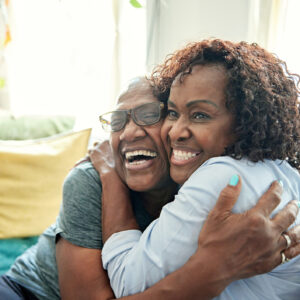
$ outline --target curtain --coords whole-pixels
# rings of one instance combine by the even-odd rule
[[[289,70],[296,73],[300,74],[300,62],[299,58],[300,48],[300,41],[298,32],[300,27],[300,20],[299,16],[300,8],[300,0],[275,0],[272,9],[272,21],[270,25],[272,29],[270,32],[269,42],[268,46],[269,50],[275,53],[282,59],[286,62]]]
[[[300,51],[300,41],[297,37],[300,26],[299,14],[300,10],[300,1],[296,0],[253,0],[250,2],[249,17],[249,35],[248,37],[250,41],[256,42],[263,47],[276,54],[278,57],[287,62],[288,69],[293,72],[300,73],[300,62],[298,58]]]

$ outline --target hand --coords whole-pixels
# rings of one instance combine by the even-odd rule
[[[102,176],[108,173],[115,172],[115,164],[112,151],[110,144],[108,140],[103,140],[105,141],[98,142],[94,144],[94,148],[90,149],[89,152],[89,157],[93,165],[98,172],[99,172],[100,176]]]
[[[281,263],[282,259],[281,251],[284,252],[287,258],[291,259],[300,253],[300,226],[295,227],[286,233],[291,239],[292,245],[288,250],[286,240],[282,235],[295,220],[298,210],[297,201],[292,201],[272,219],[270,219],[270,214],[280,202],[282,188],[279,183],[273,182],[268,191],[263,195],[252,209],[241,214],[233,214],[231,211],[237,199],[241,189],[241,179],[236,186],[227,186],[221,193],[216,205],[209,215],[199,236],[199,248],[196,252],[209,251],[205,253],[214,253],[212,261],[208,262],[216,265],[216,270],[222,274],[221,280],[227,281],[227,284],[232,281],[268,272]]]

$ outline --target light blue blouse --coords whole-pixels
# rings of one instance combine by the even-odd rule
[[[108,273],[114,293],[118,297],[134,294],[142,291],[156,283],[170,273],[184,265],[197,248],[198,235],[208,214],[215,204],[220,192],[228,183],[232,175],[237,174],[242,177],[242,191],[233,211],[237,213],[245,211],[254,206],[259,198],[274,180],[282,180],[284,187],[282,201],[273,214],[277,212],[291,200],[300,199],[300,174],[286,162],[278,161],[269,161],[253,163],[245,159],[241,160],[235,160],[229,157],[217,157],[209,160],[198,169],[192,175],[179,191],[174,201],[164,206],[159,218],[151,223],[143,233],[137,230],[130,230],[117,233],[111,236],[105,244],[102,253],[103,264]],[[225,289],[217,299],[253,300],[300,299],[300,257],[296,257],[289,262],[279,266],[269,273],[233,282]],[[300,215],[294,223],[300,224]]]

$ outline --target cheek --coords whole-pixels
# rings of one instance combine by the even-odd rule
[[[112,134],[111,132],[110,138],[110,142],[114,155],[114,156],[118,153],[119,141],[120,141],[119,134],[117,132],[113,132]]]
[[[170,121],[166,120],[165,120],[162,126],[161,131],[161,138],[164,146],[166,150],[167,150],[169,146],[168,139],[168,134],[172,126]]]
[[[210,129],[203,129],[202,128],[200,136],[198,132],[197,139],[197,141],[200,146],[201,144],[201,148],[208,154],[215,155],[220,155],[224,152],[224,148],[227,146],[228,140],[226,136],[226,133],[222,130],[218,131],[220,130],[215,131]]]
[[[198,143],[203,147],[203,149],[207,148],[208,149],[212,147],[216,140],[216,138],[215,136],[210,129],[201,129],[200,131],[199,129],[197,135],[195,135]]]
[[[157,149],[160,154],[160,156],[162,160],[167,162],[168,165],[168,160],[166,151],[165,147],[161,134],[163,127],[163,123],[158,123],[157,126],[150,128],[149,128],[147,132],[148,134],[154,142]]]

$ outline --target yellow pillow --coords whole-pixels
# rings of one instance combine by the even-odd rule
[[[81,131],[56,135],[51,137],[36,140],[20,141],[0,141],[0,238],[24,237],[29,236],[38,235],[42,233],[44,229],[54,222],[59,211],[60,204],[62,199],[62,188],[63,182],[67,174],[77,161],[86,154],[91,129],[86,129]]]

